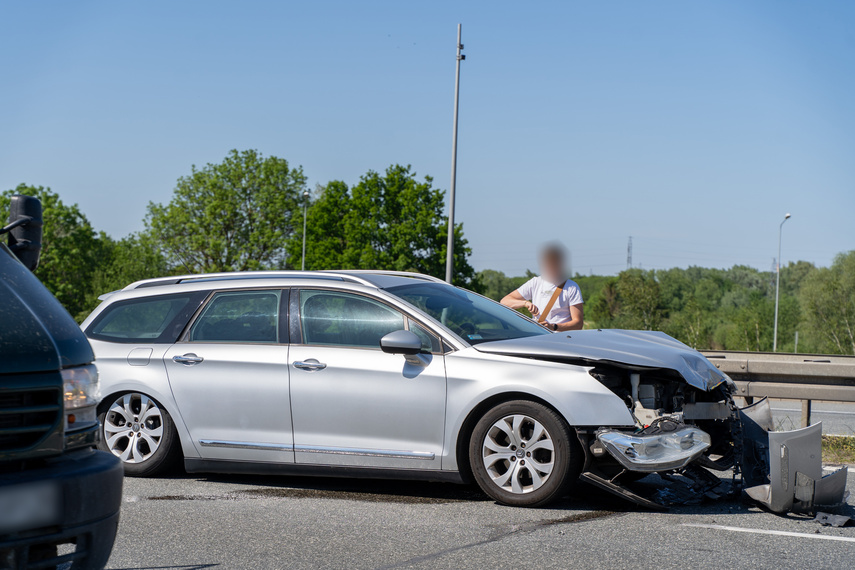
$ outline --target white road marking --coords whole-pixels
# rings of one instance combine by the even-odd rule
[[[683,523],[681,526],[738,532],[782,536],[816,539],[849,542],[855,542],[855,537],[831,536],[812,533],[811,534],[794,532],[759,529],[755,529],[708,524],[703,524]]]

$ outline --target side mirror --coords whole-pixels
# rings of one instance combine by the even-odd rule
[[[381,350],[386,353],[395,354],[412,355],[416,355],[420,353],[422,349],[422,344],[421,340],[417,335],[410,331],[404,330],[399,330],[389,333],[380,339],[380,344]]]
[[[9,224],[0,231],[0,233],[9,233],[8,242],[10,249],[22,263],[32,271],[37,268],[40,256],[42,233],[42,208],[41,203],[37,198],[20,195],[13,195],[11,201]]]

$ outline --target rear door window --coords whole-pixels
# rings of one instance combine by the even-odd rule
[[[86,331],[87,336],[96,340],[121,343],[174,343],[194,313],[202,303],[208,292],[201,291],[176,294],[144,297],[115,302],[106,308],[89,326]]]
[[[229,291],[216,293],[193,324],[186,339],[190,342],[266,343],[273,344],[283,342],[280,338],[280,311],[282,294],[282,290],[258,290],[254,291]]]

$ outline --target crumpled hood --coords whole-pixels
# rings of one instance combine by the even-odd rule
[[[661,332],[622,330],[579,330],[508,340],[480,343],[473,347],[481,352],[548,360],[566,360],[591,364],[602,363],[614,363],[645,368],[668,369],[679,373],[690,385],[707,392],[727,380],[727,376],[718,370],[699,352]]]

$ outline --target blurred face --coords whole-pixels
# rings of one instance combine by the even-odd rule
[[[541,258],[541,275],[553,284],[558,284],[563,278],[564,269],[563,266],[563,258],[559,253],[552,251],[546,251]]]

